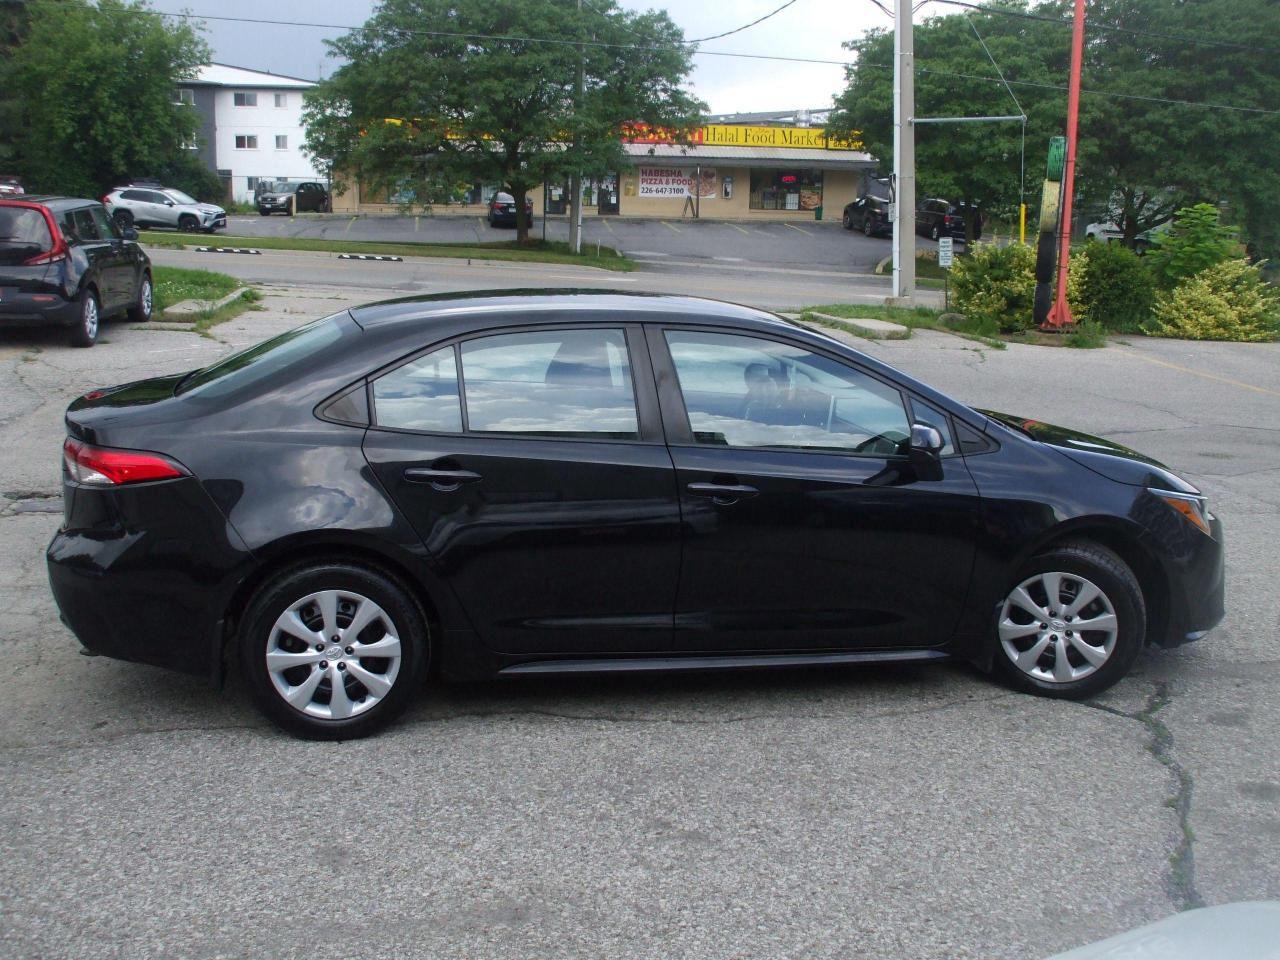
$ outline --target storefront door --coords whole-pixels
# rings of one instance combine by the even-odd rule
[[[619,213],[619,178],[617,173],[610,173],[600,180],[598,186],[598,199],[597,210],[600,215],[615,215]]]

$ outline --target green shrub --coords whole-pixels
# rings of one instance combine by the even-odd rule
[[[1242,256],[1243,250],[1239,240],[1238,229],[1221,223],[1219,210],[1211,204],[1202,203],[1181,209],[1176,213],[1172,226],[1148,256],[1151,268],[1159,285],[1166,290],[1172,290],[1181,282],[1198,274],[1205,269],[1228,260]]]
[[[1123,332],[1136,332],[1150,320],[1156,293],[1155,280],[1146,259],[1117,243],[1088,242],[1080,251],[1079,295],[1081,314],[1076,320],[1090,321],[1108,331]]]
[[[1010,242],[1006,247],[993,244],[976,244],[969,254],[954,261],[951,282],[954,308],[976,324],[1005,333],[1027,330],[1034,326],[1033,305],[1036,283],[1034,275],[1035,257],[1033,247]],[[1068,297],[1074,314],[1079,314],[1081,273],[1084,263],[1081,254],[1072,257],[1068,280]]]
[[[1232,259],[1215,264],[1180,282],[1173,290],[1158,297],[1148,332],[1162,336],[1201,340],[1257,341],[1275,339],[1280,332],[1280,296],[1267,285],[1258,266],[1241,259]]]
[[[1096,321],[1085,319],[1079,321],[1075,327],[1066,334],[1064,342],[1067,347],[1083,349],[1101,348],[1107,345],[1107,331]]]

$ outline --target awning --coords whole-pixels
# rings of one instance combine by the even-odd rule
[[[637,165],[648,162],[658,165],[722,164],[768,168],[788,168],[803,167],[830,170],[860,170],[876,167],[877,161],[866,152],[812,148],[784,147],[693,145],[685,146],[669,144],[637,144],[623,143],[623,150]]]

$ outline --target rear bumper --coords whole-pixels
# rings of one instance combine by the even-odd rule
[[[59,294],[44,292],[34,293],[18,292],[0,299],[0,328],[16,327],[73,326],[79,319],[80,306],[76,300],[68,300]]]
[[[231,593],[250,567],[250,555],[195,479],[189,478],[104,490],[64,483],[64,498],[69,522],[53,536],[46,555],[50,587],[64,622],[88,651],[110,657],[155,665],[197,675],[217,677],[222,657],[221,625]]]

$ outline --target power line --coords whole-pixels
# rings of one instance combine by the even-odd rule
[[[798,0],[788,0],[785,3],[768,13],[742,26],[717,34],[691,40],[681,41],[688,44],[699,43],[721,38],[744,31],[769,19],[794,4]]]
[[[397,29],[393,32],[406,35],[511,42],[534,43],[575,47],[582,46],[605,48],[659,51],[664,49],[655,45],[631,44],[508,35],[497,35],[444,31]],[[181,13],[139,10],[140,15],[192,20],[209,20],[260,25],[292,26],[351,31],[368,30],[363,26],[358,26]],[[1086,94],[1091,95],[1267,115],[1280,115],[1280,110],[1276,110],[1136,95],[1102,90],[1082,90]],[[808,64],[854,67],[859,63],[851,61],[720,51],[693,50],[694,55]],[[917,68],[921,73],[998,83],[1005,82],[998,78]],[[1028,81],[1008,80],[1009,84],[1058,90],[1067,90],[1066,86]],[[892,65],[866,64],[869,68],[893,70]]]
[[[1133,29],[1090,20],[1089,29],[1122,33],[1130,35],[1249,52],[1268,54],[1280,54],[1280,48],[1256,46],[1225,41]],[[986,13],[992,13],[1022,19],[1050,23],[1070,29],[1073,21],[1011,9],[995,5],[976,4],[965,0],[927,0],[934,2]]]

